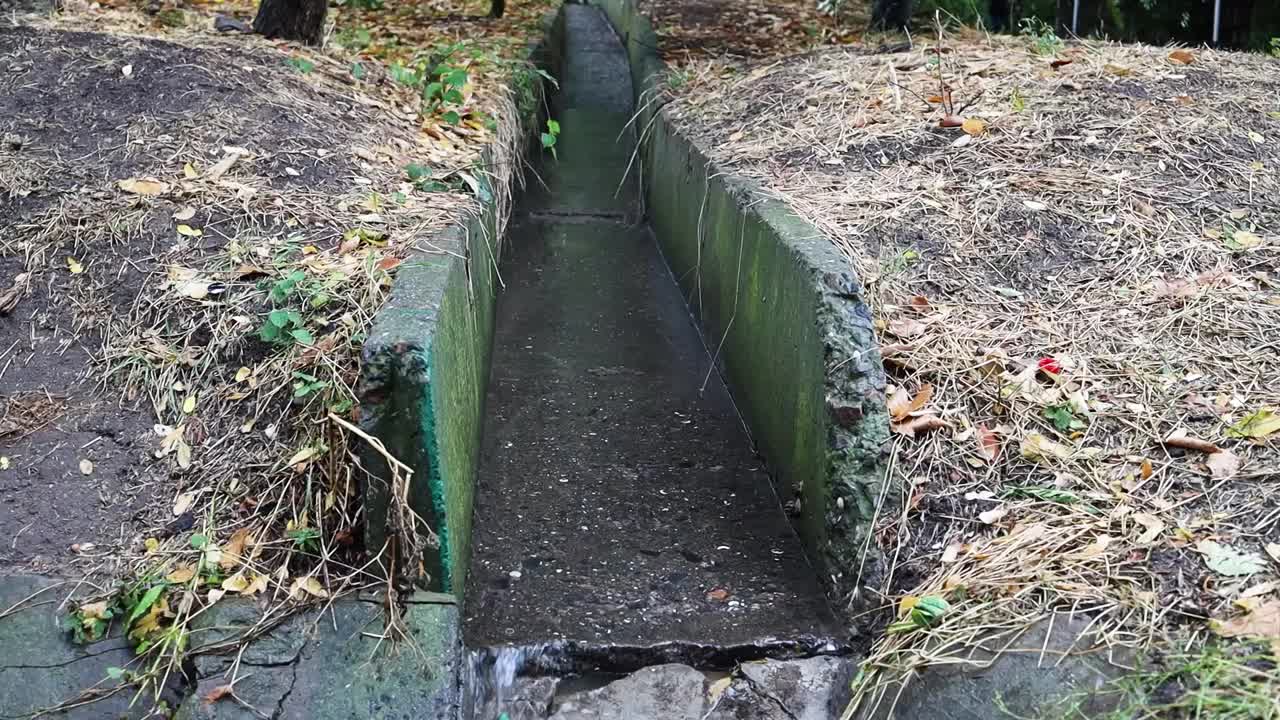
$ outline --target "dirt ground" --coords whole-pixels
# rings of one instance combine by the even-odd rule
[[[122,547],[192,529],[200,503],[174,514],[175,498],[212,489],[207,474],[235,473],[239,458],[200,459],[202,443],[225,444],[250,417],[270,416],[276,431],[298,403],[281,396],[257,403],[226,401],[239,367],[257,368],[276,350],[257,336],[249,316],[270,310],[258,291],[276,271],[262,259],[334,253],[345,232],[360,224],[370,187],[398,193],[402,165],[413,159],[430,164],[417,138],[416,117],[371,98],[342,67],[322,64],[308,74],[289,64],[291,54],[255,40],[207,38],[198,46],[149,38],[66,31],[49,27],[0,28],[0,136],[0,173],[6,193],[0,198],[0,372],[5,394],[0,398],[1,524],[10,532],[0,552],[2,566],[54,572],[116,560]],[[460,200],[439,194],[407,206],[380,224],[421,230],[461,207]],[[213,283],[203,294],[174,298],[175,268],[197,269]],[[237,450],[273,457],[295,436],[258,434]],[[165,438],[182,425],[195,460],[180,468],[164,449]],[[350,331],[332,339],[330,351],[354,358],[360,335]],[[163,192],[132,192],[119,184],[148,177],[163,185]],[[315,319],[317,335],[341,322],[340,315]],[[285,378],[310,364],[302,356],[286,362]],[[219,161],[232,155],[240,160],[222,174],[215,171]],[[407,252],[411,238],[404,236],[388,255]],[[254,255],[263,267],[235,268]],[[199,409],[182,407],[203,392]]]

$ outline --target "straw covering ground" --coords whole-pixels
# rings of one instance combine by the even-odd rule
[[[247,35],[214,33],[212,14],[199,7],[122,7],[67,7],[55,15],[18,17],[0,36],[0,388],[0,520],[10,532],[0,549],[0,570],[76,578],[67,629],[77,640],[92,641],[119,625],[136,645],[141,659],[72,703],[122,690],[157,690],[179,676],[190,621],[226,595],[255,596],[264,608],[263,629],[277,623],[292,609],[394,577],[381,548],[360,548],[359,476],[356,385],[361,345],[403,259],[442,251],[431,243],[433,233],[476,212],[476,191],[505,208],[518,167],[519,125],[509,82],[532,72],[523,59],[535,5],[501,24],[486,25],[476,44],[460,43],[465,25],[415,36],[384,59],[343,47],[304,49]],[[494,146],[491,167],[478,167],[481,149]],[[433,530],[420,524],[407,530],[430,543]]]
[[[1253,697],[1237,717],[1274,717],[1280,640],[1280,366],[1276,346],[1280,317],[1280,61],[1263,55],[1058,40],[1049,31],[1015,38],[939,32],[904,52],[887,54],[849,48],[745,61],[711,57],[686,63],[670,84],[668,114],[724,167],[757,179],[843,249],[869,292],[891,381],[895,436],[891,472],[909,499],[903,508],[885,508],[878,539],[895,566],[882,600],[900,622],[878,641],[856,688],[863,706],[894,703],[885,681],[933,663],[950,662],[991,631],[1014,633],[1053,607],[1088,610],[1104,643],[1163,649],[1174,633],[1191,649],[1216,636],[1263,643],[1261,663],[1227,662],[1251,680],[1225,684]],[[1176,691],[1163,707],[1181,709]]]

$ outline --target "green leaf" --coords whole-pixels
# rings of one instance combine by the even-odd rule
[[[561,130],[560,125],[557,120],[549,119],[547,121],[547,126],[549,133],[555,135],[559,135]]]
[[[168,587],[167,583],[162,582],[150,587],[139,602],[132,608],[126,622],[126,626],[131,626],[136,620],[149,611],[152,606],[158,600]],[[193,536],[193,539],[198,536]]]
[[[421,165],[414,163],[410,163],[404,168],[408,178],[412,181],[416,181],[422,179],[431,177],[431,170]]]
[[[193,534],[190,538],[189,542],[192,547],[198,550],[204,549],[208,543],[208,537],[202,534]]]
[[[1240,438],[1264,438],[1280,430],[1280,415],[1273,410],[1264,408],[1250,414],[1227,430],[1228,436]]]
[[[555,135],[548,133],[542,133],[540,137],[542,145],[545,149],[550,149],[555,147],[557,140]]]
[[[462,104],[465,99],[461,92],[455,89],[450,89],[444,93],[443,100],[444,102],[452,104]]]
[[[298,71],[305,74],[314,71],[314,63],[304,58],[296,57],[291,57],[286,61],[289,65]]]
[[[314,344],[314,338],[308,330],[304,328],[298,328],[291,331],[290,334],[293,339],[299,343],[305,345],[310,345]]]
[[[106,673],[109,679],[116,680],[120,680],[124,678],[127,672],[123,668],[111,666],[106,668]]]
[[[454,111],[449,111],[443,114],[443,118],[446,122],[452,125],[457,125],[460,121],[460,117],[458,113]]]
[[[440,96],[443,91],[443,84],[439,82],[431,82],[423,89],[423,97],[428,100],[431,100]]]
[[[1043,411],[1044,416],[1049,419],[1058,430],[1063,431],[1082,428],[1083,424],[1074,415],[1070,407],[1064,404],[1046,407]]]
[[[361,63],[355,61],[350,68],[350,72],[353,78],[357,80],[362,80],[366,73]]]
[[[455,69],[444,76],[444,83],[455,88],[460,88],[466,85],[468,81],[468,75],[465,69]]]

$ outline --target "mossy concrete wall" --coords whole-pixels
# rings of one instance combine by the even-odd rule
[[[756,442],[781,490],[798,492],[801,504],[797,526],[832,590],[843,597],[857,598],[859,587],[878,584],[883,563],[871,534],[881,502],[892,508],[899,497],[886,475],[889,430],[885,399],[885,376],[863,291],[849,264],[825,237],[781,202],[763,196],[755,185],[720,168],[670,122],[657,98],[663,65],[656,55],[657,40],[647,19],[637,12],[631,0],[598,0],[626,45],[639,95],[637,126],[645,130],[641,155],[647,214],[669,264],[722,367]]]
[[[362,429],[382,441],[389,453],[414,471],[408,487],[408,504],[422,521],[418,532],[423,539],[434,538],[421,559],[427,588],[462,595],[470,553],[472,506],[493,337],[494,311],[499,284],[497,269],[501,246],[499,213],[509,211],[509,202],[495,202],[495,193],[505,191],[489,182],[491,174],[520,172],[518,167],[500,166],[487,149],[480,160],[480,199],[481,213],[453,226],[422,244],[435,250],[420,253],[399,266],[392,293],[364,345],[360,389]],[[366,548],[371,554],[379,552],[396,531],[390,481],[392,474],[383,455],[368,446],[361,452]],[[531,72],[514,83],[520,112],[522,146],[516,152],[526,152],[540,117],[541,80]],[[414,568],[415,559],[399,558],[398,562]],[[541,45],[533,51],[534,60],[542,60]]]

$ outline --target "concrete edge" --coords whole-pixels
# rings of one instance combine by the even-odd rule
[[[480,211],[415,244],[438,249],[431,252],[421,251],[400,265],[387,303],[378,314],[362,349],[362,370],[358,385],[361,429],[383,442],[389,453],[414,470],[408,489],[409,505],[421,520],[419,535],[429,542],[420,563],[426,574],[421,584],[430,590],[451,593],[461,599],[470,547],[471,509],[490,360],[495,306],[499,284],[496,269],[501,253],[501,235],[511,203],[511,185],[521,182],[522,163],[496,163],[492,146],[484,150],[478,167],[491,169],[497,180],[478,172]],[[365,547],[376,554],[397,531],[391,510],[391,470],[382,454],[366,444],[359,451],[364,472],[359,479],[365,510]],[[506,150],[516,158],[530,151],[536,141],[544,82],[535,74],[510,82],[520,124],[515,147]],[[532,45],[530,59],[539,66],[544,62],[544,41]]]
[[[670,122],[659,99],[665,66],[657,54],[657,38],[648,19],[638,11],[633,0],[589,0],[605,12],[627,49],[637,90],[638,126],[642,131],[646,210],[669,262],[712,346],[720,345],[719,360],[759,448],[773,472],[784,503],[793,488],[799,502],[798,527],[829,588],[838,599],[858,606],[862,587],[879,585],[884,571],[883,557],[872,535],[878,509],[899,503],[902,491],[888,481],[889,425],[885,394],[886,378],[863,289],[847,261],[820,231],[780,201],[764,195],[756,183],[726,171]]]

